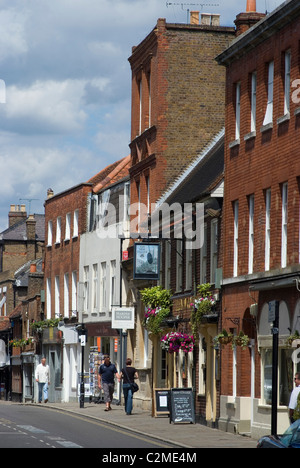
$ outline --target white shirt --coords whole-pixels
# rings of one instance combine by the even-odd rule
[[[37,379],[39,383],[44,383],[49,382],[49,366],[47,365],[39,364],[36,369],[35,374],[36,381]],[[300,387],[299,388],[300,390]]]
[[[290,399],[289,405],[289,409],[295,409],[297,402],[297,398],[300,391],[300,386],[296,387],[295,387],[291,394]]]

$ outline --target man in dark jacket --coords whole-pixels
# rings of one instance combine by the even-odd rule
[[[106,405],[105,411],[111,410],[111,404],[113,397],[115,381],[115,375],[120,383],[120,376],[117,371],[116,366],[111,362],[109,357],[104,358],[104,363],[100,366],[98,378],[98,385],[100,389],[103,388],[104,398]]]

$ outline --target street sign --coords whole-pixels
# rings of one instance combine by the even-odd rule
[[[112,310],[112,328],[117,329],[134,329],[134,307],[113,307]]]

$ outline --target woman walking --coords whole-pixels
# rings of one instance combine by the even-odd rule
[[[138,374],[136,370],[132,365],[132,361],[129,357],[126,360],[126,367],[121,369],[121,377],[123,380],[123,391],[125,402],[125,411],[127,415],[130,415],[132,411],[133,404],[133,400],[132,383],[134,383],[134,379],[138,379]]]

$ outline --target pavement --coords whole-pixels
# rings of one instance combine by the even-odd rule
[[[27,405],[35,405],[50,410],[57,410],[72,413],[94,419],[110,425],[159,440],[183,449],[198,448],[256,448],[257,440],[251,438],[247,436],[237,435],[216,429],[210,428],[200,424],[182,423],[177,424],[171,423],[168,416],[152,417],[151,412],[133,408],[132,415],[125,415],[124,406],[115,404],[112,405],[112,410],[108,412],[104,411],[105,407],[103,403],[98,404],[85,402],[82,409],[79,403],[51,403],[49,402],[45,404],[23,403]]]

